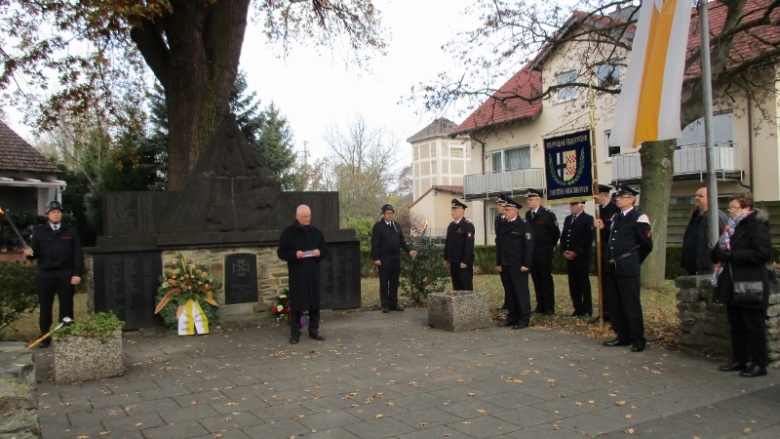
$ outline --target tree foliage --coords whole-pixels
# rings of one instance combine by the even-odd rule
[[[143,2],[128,0],[92,0],[75,2],[70,0],[16,0],[0,2],[0,25],[3,65],[0,75],[0,88],[16,92],[10,99],[24,106],[29,104],[29,90],[47,90],[48,96],[39,103],[37,120],[40,126],[48,128],[57,124],[63,115],[93,112],[108,117],[117,115],[122,102],[121,86],[143,90],[149,70],[165,91],[170,134],[168,152],[168,188],[179,190],[224,116],[228,114],[231,89],[237,74],[240,55],[252,0],[150,0]],[[379,24],[380,17],[371,0],[337,0],[329,1],[269,0],[254,2],[256,17],[263,25],[268,42],[281,43],[285,52],[292,41],[302,38],[318,46],[346,43],[352,49],[367,47],[383,50],[384,45]]]

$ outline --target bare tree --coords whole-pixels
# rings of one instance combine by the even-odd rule
[[[395,167],[397,156],[401,143],[400,139],[389,131],[369,127],[361,115],[357,115],[344,130],[333,124],[328,127],[324,139],[329,148],[330,155],[326,159],[331,180],[330,189],[339,191],[340,209],[343,218],[364,217],[374,217],[378,215],[381,205],[386,202],[389,188],[396,180]]]

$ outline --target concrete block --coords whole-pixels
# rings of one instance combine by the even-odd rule
[[[441,293],[433,293],[428,296],[428,323],[430,327],[456,332],[486,328],[489,323],[489,302],[486,292],[464,291],[454,291]]]
[[[98,337],[90,337],[70,336],[57,340],[54,344],[54,383],[61,384],[101,379],[111,377],[122,376],[124,371],[122,359],[123,351],[122,330],[114,330],[105,343]]]

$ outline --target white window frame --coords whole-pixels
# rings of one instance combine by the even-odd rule
[[[577,96],[577,87],[562,87],[557,90],[556,99],[557,102],[562,102],[575,100]],[[561,86],[569,83],[573,83],[577,78],[577,74],[576,70],[568,70],[570,71],[563,72],[556,75],[556,85]]]
[[[614,89],[618,88],[621,82],[621,67],[619,64],[603,63],[593,67],[594,75],[597,81],[597,86],[601,88]]]

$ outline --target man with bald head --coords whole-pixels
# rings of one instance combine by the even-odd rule
[[[684,235],[682,248],[681,263],[687,275],[694,275],[709,274],[713,272],[713,265],[710,259],[710,251],[709,214],[718,214],[718,233],[723,230],[727,222],[727,215],[716,208],[711,210],[708,207],[708,192],[705,186],[696,191],[694,202],[696,209],[692,214]]]
[[[324,336],[319,333],[320,315],[320,262],[330,254],[322,232],[311,224],[312,213],[309,207],[305,205],[299,205],[296,211],[296,221],[283,231],[279,239],[277,254],[279,258],[286,261],[288,266],[290,321],[291,336],[290,344],[298,344],[301,333],[301,316],[304,311],[309,311],[309,338],[320,341],[325,340]]]

